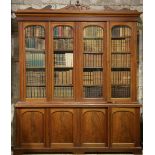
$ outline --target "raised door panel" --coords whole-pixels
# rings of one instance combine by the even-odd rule
[[[70,147],[74,145],[75,137],[74,139],[75,131],[75,125],[76,121],[75,117],[74,110],[70,109],[51,109],[50,114],[50,139],[51,147]]]
[[[44,146],[45,142],[45,111],[42,109],[23,109],[21,110],[20,111],[20,119],[19,117],[20,123],[20,144],[23,146],[29,146],[33,147],[33,146],[37,147]]]
[[[106,109],[94,109],[88,108],[90,109],[84,109],[82,110],[81,119],[81,142],[82,146],[91,147],[106,147],[107,145],[107,111]]]
[[[138,122],[139,116],[137,112],[136,108],[114,108],[112,109],[111,118],[111,146],[114,147],[136,147],[134,146],[138,145],[138,138],[139,132],[138,133],[139,124],[139,120]]]

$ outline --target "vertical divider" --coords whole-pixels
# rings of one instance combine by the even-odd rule
[[[48,34],[48,43],[47,54],[47,58],[48,64],[47,62],[48,70],[47,82],[48,92],[48,101],[51,101],[53,98],[53,76],[54,78],[53,73],[54,75],[53,71],[54,73],[53,68],[53,62],[52,64],[53,60],[53,36],[52,38],[53,34],[52,28],[53,28],[50,22],[48,24],[48,30],[47,28],[48,32],[47,30]]]
[[[138,23],[134,22],[132,28],[133,33],[131,35],[131,40],[130,44],[131,50],[131,60],[129,61],[133,61],[130,63],[132,64],[131,67],[132,71],[131,72],[131,79],[132,77],[131,81],[132,80],[131,84],[131,88],[130,92],[131,90],[131,95],[132,101],[136,101],[137,99],[137,79],[136,81],[137,77],[137,68],[134,66],[137,66],[137,43],[136,45],[137,41],[137,24]]]
[[[51,138],[50,133],[50,116],[49,118],[50,114],[50,108],[46,108],[45,111],[45,145],[46,147],[50,147],[50,136]]]
[[[46,98],[48,102],[50,99],[50,93],[49,95],[50,91],[50,88],[49,90],[50,85],[48,85],[50,79],[49,74],[50,76],[49,69],[49,52],[50,54],[49,49],[49,23],[46,23],[45,28],[45,55],[46,69],[45,67],[46,73],[45,71],[46,75],[45,73],[46,77]]]
[[[18,27],[19,31],[18,29],[19,35],[19,66],[20,72],[19,76],[20,74],[19,80],[20,78],[20,100],[23,101],[25,100],[26,87],[24,82],[25,80],[24,81],[25,76],[24,71],[24,61],[25,63],[24,58],[24,53],[25,55],[24,51],[24,47],[23,42],[24,44],[24,37],[25,39],[24,34],[24,32],[23,23],[21,22],[18,23]]]
[[[112,147],[111,146],[111,110],[112,112],[111,107],[108,106],[108,119],[107,117],[108,125],[108,132],[107,130],[108,136],[108,148]]]
[[[74,136],[74,143],[75,147],[79,147],[80,145],[80,112],[79,114],[80,109],[79,108],[75,108],[74,111],[75,118],[74,122],[75,120],[74,126],[75,130],[73,131],[75,131]]]
[[[107,25],[106,29],[108,30],[106,31],[107,33],[106,37],[107,36],[106,40],[107,38],[106,42],[107,42],[106,46],[107,44],[107,52],[106,50],[107,54],[107,77],[108,77],[110,78],[106,78],[107,82],[106,87],[107,85],[107,101],[110,101],[111,99],[110,100],[111,96],[110,98],[111,94],[111,86],[110,88],[111,82],[111,39],[110,41],[111,37],[110,39],[111,35],[111,31],[110,22],[107,22],[106,26]]]
[[[73,92],[74,96],[73,96],[75,100],[76,101],[78,97],[77,92],[77,82],[78,78],[77,80],[77,74],[76,76],[78,67],[77,63],[78,61],[77,62],[78,58],[77,44],[78,46],[77,42],[77,38],[76,40],[78,32],[77,31],[77,27],[75,22],[73,25],[73,73],[72,74],[73,78],[72,76],[73,82]]]
[[[81,101],[82,97],[82,90],[83,92],[82,83],[82,60],[83,62],[82,57],[82,32],[81,34],[82,28],[82,23],[76,23],[76,50],[75,54],[76,58],[76,84],[75,89],[77,90],[76,93],[77,97],[76,95],[76,101]]]
[[[103,34],[104,32],[103,36],[104,34],[103,39],[103,53],[102,57],[103,61],[102,60],[103,66],[103,84],[102,82],[103,90],[103,96],[106,101],[107,99],[107,89],[108,91],[107,86],[107,82],[108,84],[107,78],[107,74],[108,70],[106,69],[108,65],[107,64],[108,61],[107,60],[108,50],[107,41],[108,43],[107,38],[108,40],[107,34],[108,30],[107,25],[108,24],[104,22],[103,27],[104,29]]]

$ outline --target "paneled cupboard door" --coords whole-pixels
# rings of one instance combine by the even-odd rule
[[[19,136],[17,144],[18,145],[25,147],[44,147],[46,144],[46,124],[46,114],[45,109],[41,108],[36,109],[34,108],[27,108],[23,109],[17,110],[17,117],[19,121],[19,123],[17,129],[18,130],[17,133]]]
[[[80,41],[80,61],[80,72],[81,78],[80,76],[81,82],[81,98],[87,100],[97,99],[101,99],[103,100],[105,96],[105,78],[106,74],[105,72],[106,60],[105,55],[106,57],[105,46],[105,41],[106,37],[105,32],[105,27],[103,22],[96,23],[88,22],[87,23],[83,22],[81,23],[80,24],[80,37],[79,35]]]
[[[52,23],[51,28],[51,48],[52,54],[51,54],[52,82],[52,98],[55,99],[63,100],[70,99],[75,99],[75,63],[74,59],[75,51],[74,45],[75,41],[75,36],[74,38],[75,32],[74,23],[62,23],[62,21],[60,25],[60,23]]]
[[[139,108],[112,108],[111,113],[111,118],[110,122],[111,126],[111,147],[115,148],[119,148],[126,147],[126,148],[133,147],[137,146],[137,148],[140,144],[139,139],[139,135],[140,137],[138,130],[139,132],[140,122],[140,117]]]
[[[76,109],[68,108],[54,108],[50,110],[49,119],[49,125],[50,141],[51,147],[55,147],[59,148],[64,147],[73,147],[75,144],[77,140],[77,136],[76,138],[78,127],[76,121],[77,123],[77,116]]]
[[[81,114],[80,118],[81,124],[81,129],[80,133],[81,137],[81,145],[85,147],[107,147],[108,145],[108,112],[107,108],[100,108],[102,109],[96,108],[85,108],[81,110]]]

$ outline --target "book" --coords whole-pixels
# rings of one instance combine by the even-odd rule
[[[34,37],[38,38],[36,37],[40,38],[38,37],[43,37],[44,39],[45,35],[45,30],[43,26],[39,26],[38,25],[34,26],[30,26],[26,27],[25,32],[25,37],[31,37],[36,38]]]
[[[91,86],[96,85],[102,85],[102,79],[103,81],[102,77],[103,79],[102,72],[103,71],[85,71],[83,74],[83,83],[85,86],[89,85],[93,85]]]
[[[45,54],[43,53],[26,52],[26,67],[29,68],[44,68],[45,66]]]
[[[58,38],[61,37],[59,38],[63,37],[70,38],[68,37],[73,37],[73,31],[71,26],[57,26],[55,27],[54,28],[53,33],[55,38]]]
[[[54,97],[57,98],[65,98],[63,99],[68,98],[73,98],[73,87],[65,87],[61,86],[63,87],[54,87]]]
[[[35,85],[40,86],[41,85],[45,85],[45,71],[27,71],[26,74],[26,85],[34,86]]]
[[[131,29],[127,26],[116,26],[112,28],[112,37],[116,38],[115,37],[117,38],[118,37],[127,37],[131,36]]]
[[[54,74],[54,81],[55,85],[72,85],[73,83],[73,78],[72,80],[73,74],[72,76],[73,72],[71,68],[70,70],[65,71],[67,70],[61,71],[55,71]]]
[[[103,96],[103,90],[101,86],[86,86],[88,87],[84,87],[83,90],[83,94],[85,98],[99,98]]]
[[[131,66],[131,55],[129,54],[112,54],[111,62],[112,60],[111,64],[112,68],[130,68]]]
[[[65,53],[61,54],[54,54],[54,66],[57,67],[73,67],[73,53]]]
[[[44,87],[35,87],[31,86],[33,87],[28,86],[27,88],[26,86],[26,97],[29,98],[42,98],[46,97],[46,88]]]

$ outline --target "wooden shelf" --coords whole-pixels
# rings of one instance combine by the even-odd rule
[[[95,69],[93,70],[98,69],[104,69],[101,67],[83,67],[83,69]]]
[[[73,85],[71,84],[61,84],[63,85],[54,84],[54,87],[73,87]]]
[[[103,40],[103,37],[85,37],[82,39],[87,40]]]
[[[83,87],[102,87],[102,84],[98,85],[92,84],[88,85],[83,85]]]
[[[83,52],[83,54],[105,54],[102,52]]]
[[[131,54],[131,52],[127,52],[123,51],[125,52],[121,51],[123,52],[111,52],[111,54]]]
[[[52,39],[73,39],[73,37],[55,37]]]
[[[46,87],[46,85],[31,85],[27,84],[26,87]]]
[[[25,37],[25,39],[32,38],[45,39],[45,37],[41,36],[31,36],[29,37]]]
[[[38,69],[36,70],[41,69],[45,69],[45,67],[26,67],[26,69],[31,69],[29,70],[34,69]]]
[[[69,67],[65,66],[67,67],[63,66],[58,67],[60,66],[54,66],[54,69],[73,69],[73,67]]]
[[[31,48],[25,48],[25,51],[28,52],[36,52],[36,54],[39,53],[45,53],[45,49],[41,49]]]
[[[65,53],[73,53],[73,50],[66,50],[68,49],[63,50],[59,49],[60,50],[54,50],[54,54]]]
[[[118,40],[129,38],[131,38],[131,36],[123,36],[121,37],[111,37],[111,39],[115,40],[119,39]]]
[[[127,68],[121,67],[116,67],[114,68],[115,67],[111,68],[111,71],[130,71],[132,69],[128,67]]]

